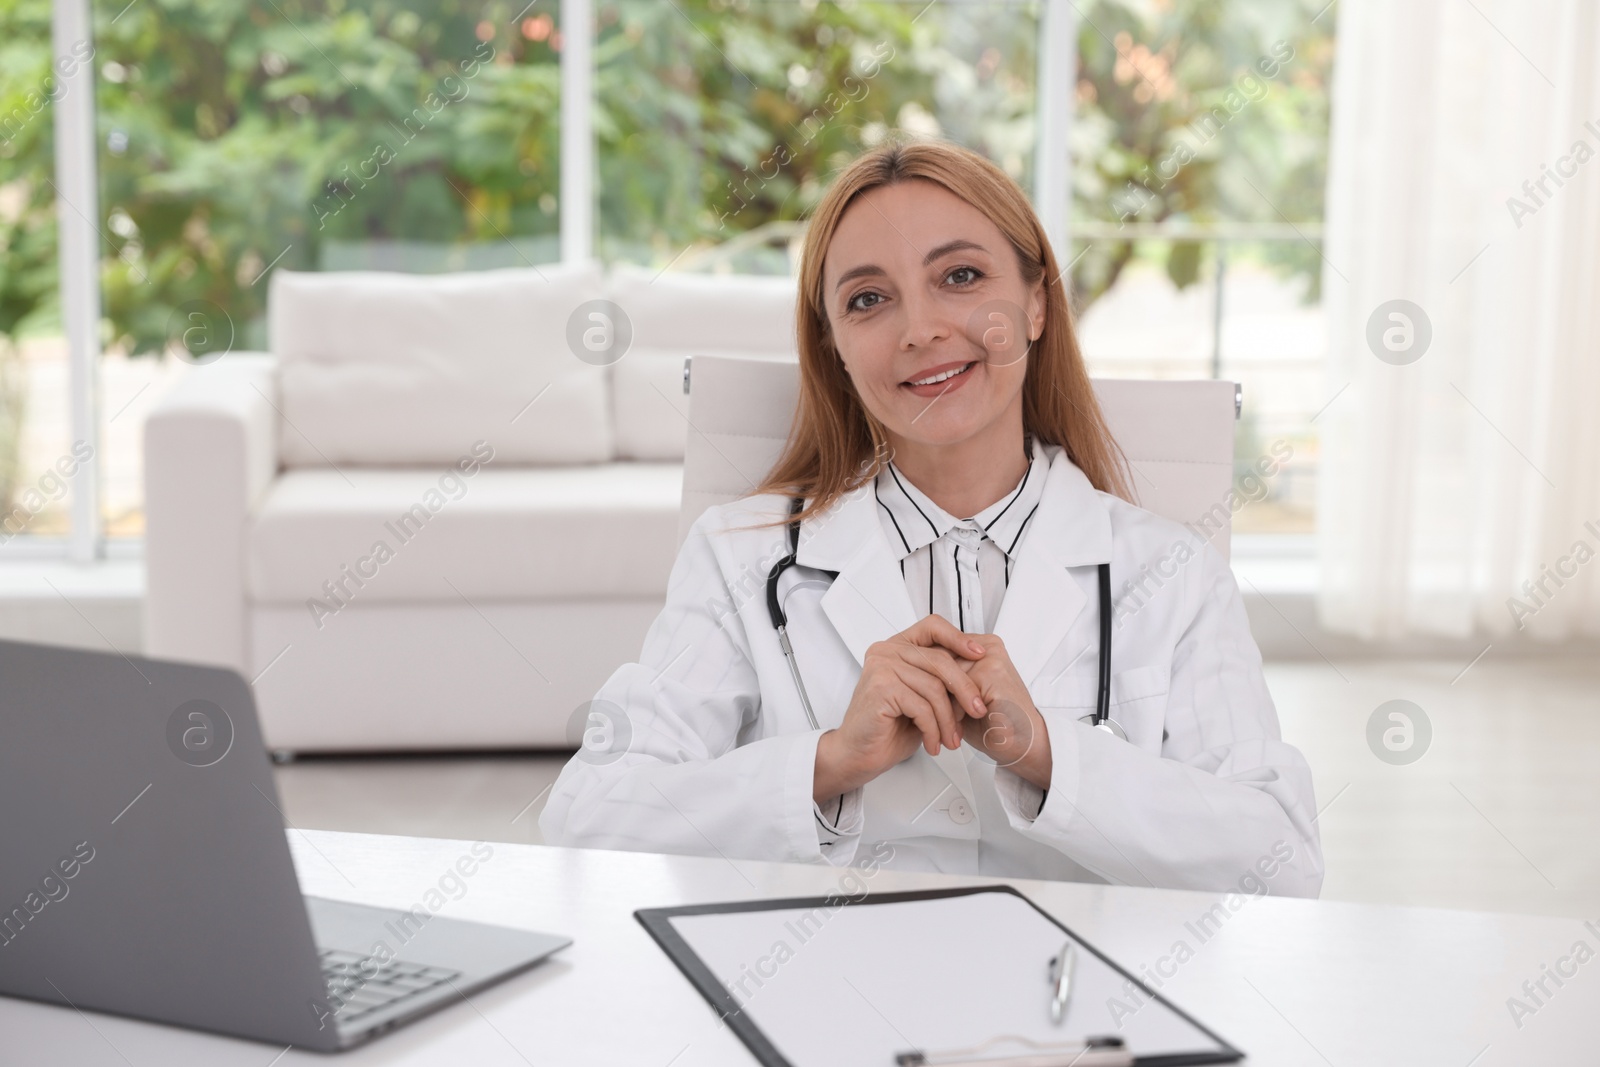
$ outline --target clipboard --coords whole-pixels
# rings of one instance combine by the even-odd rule
[[[635,917],[764,1067],[908,1067],[917,1066],[1041,1067],[1129,1064],[1156,1067],[1237,1062],[1245,1055],[1121,967],[1010,885],[987,885],[952,889],[733,902],[638,910]],[[1052,964],[1065,945],[1073,945],[1077,959],[1072,997],[1059,1024],[1050,1020]]]

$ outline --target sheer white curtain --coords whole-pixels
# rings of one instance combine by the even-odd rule
[[[1323,272],[1330,337],[1328,405],[1316,419],[1322,441],[1318,511],[1321,624],[1332,630],[1378,639],[1418,633],[1460,636],[1524,632],[1542,640],[1600,633],[1600,73],[1600,3],[1588,0],[1340,0],[1331,151]]]

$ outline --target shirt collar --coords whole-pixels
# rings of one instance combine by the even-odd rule
[[[968,523],[951,515],[932,501],[890,461],[877,474],[874,485],[880,512],[887,512],[896,533],[890,539],[891,555],[898,560],[943,536],[950,528]],[[1024,440],[1030,462],[1015,488],[970,519],[1010,557],[1014,554],[1022,527],[1041,499],[1049,461],[1030,433]]]

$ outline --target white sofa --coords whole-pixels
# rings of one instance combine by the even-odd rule
[[[146,651],[151,655],[231,666],[252,680],[267,743],[276,750],[309,751],[532,747],[570,745],[569,723],[616,666],[637,656],[647,626],[660,609],[676,548],[687,418],[682,376],[685,356],[706,353],[793,359],[794,280],[664,273],[587,265],[427,275],[275,272],[269,285],[268,353],[233,353],[195,370],[159,404],[146,423]],[[569,341],[595,325],[584,304],[608,299],[632,325],[632,345],[614,364]]]

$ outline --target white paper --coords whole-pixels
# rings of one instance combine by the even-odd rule
[[[1060,1026],[1050,1022],[1049,960],[1061,950],[1066,935],[1026,900],[1004,891],[960,896],[819,908],[737,912],[673,917],[672,925],[777,1049],[797,1067],[893,1067],[895,1053],[916,1049],[931,1053],[971,1048],[1001,1035],[1017,1035],[1039,1043],[1062,1043],[1099,1035],[1120,1035],[1135,1056],[1216,1051],[1220,1046],[1193,1025],[1131,987],[1125,978],[1080,945],[1070,1006]],[[985,1050],[985,1056],[1020,1054],[1027,1047],[1010,1043]]]

